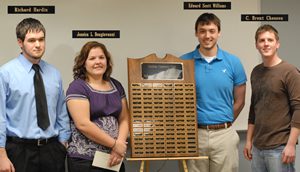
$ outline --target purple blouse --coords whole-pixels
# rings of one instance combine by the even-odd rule
[[[126,98],[125,92],[120,82],[112,78],[111,78],[110,82],[112,86],[112,89],[108,91],[104,91],[94,90],[88,83],[81,79],[77,79],[70,83],[69,87],[66,94],[66,101],[73,99],[87,99],[90,104],[90,117],[91,121],[95,123],[101,129],[114,138],[117,138],[119,129],[118,126],[118,118],[122,110],[122,98]],[[81,133],[75,126],[73,121],[71,119],[71,130],[72,134],[68,149],[68,155],[71,157],[81,158],[83,159],[92,160],[94,156],[96,150],[109,153],[110,152],[110,148],[100,145],[90,140]]]

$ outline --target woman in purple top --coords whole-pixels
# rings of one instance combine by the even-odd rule
[[[112,70],[112,65],[111,56],[104,45],[98,42],[92,41],[85,44],[82,48],[79,55],[75,59],[75,64],[73,68],[73,74],[74,80],[68,87],[66,100],[69,113],[71,117],[71,128],[72,134],[68,149],[68,168],[69,172],[77,172],[81,171],[94,172],[105,172],[110,170],[94,167],[91,165],[96,151],[106,152],[110,154],[110,158],[107,162],[109,166],[113,166],[122,163],[120,171],[126,171],[121,159],[126,155],[127,144],[126,140],[129,132],[129,114],[125,92],[120,82],[110,77]]]

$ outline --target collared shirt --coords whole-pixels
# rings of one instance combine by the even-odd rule
[[[181,59],[194,59],[195,69],[196,94],[197,104],[198,123],[203,125],[216,124],[228,122],[232,122],[234,117],[233,114],[233,108],[234,98],[233,91],[234,87],[240,85],[244,84],[247,80],[245,72],[243,67],[239,59],[235,56],[223,50],[218,47],[217,55],[215,59],[208,63],[201,55],[199,52],[199,44],[194,51],[188,53],[181,56]]]
[[[59,71],[49,64],[42,60],[39,63],[41,70],[40,70],[44,83],[47,101],[49,118],[50,120],[50,126],[45,130],[40,129],[37,124],[37,120],[35,96],[33,78],[35,72],[32,68],[32,63],[25,58],[21,53],[19,57],[14,59],[3,65],[0,69],[0,147],[5,147],[6,140],[6,136],[15,136],[15,137],[32,139],[49,138],[57,135],[60,141],[67,141],[70,136],[70,123],[66,107],[65,98],[63,90],[61,77]]]

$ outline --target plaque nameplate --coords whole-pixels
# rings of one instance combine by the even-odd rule
[[[177,63],[143,63],[141,64],[142,74],[142,78],[146,80],[172,80],[183,79],[183,73],[182,75],[183,68],[183,64]]]

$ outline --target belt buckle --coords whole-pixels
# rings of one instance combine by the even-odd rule
[[[46,140],[42,139],[38,139],[37,142],[37,146],[42,146],[48,143],[46,142],[49,140],[45,139]],[[45,141],[45,143],[42,142]]]
[[[36,145],[40,146],[43,146],[42,140],[40,139],[38,139],[38,144]]]
[[[226,130],[228,127],[227,122],[224,124]]]
[[[42,144],[40,139],[38,139],[37,142],[37,146],[42,146],[44,144]]]

